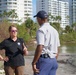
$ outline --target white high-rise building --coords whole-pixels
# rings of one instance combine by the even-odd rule
[[[61,20],[60,24],[61,22],[61,27],[64,29],[68,24],[69,26],[69,18],[68,20],[69,12],[69,2],[64,0],[37,0],[36,5],[37,3],[36,10],[37,12],[41,10],[43,10],[47,12],[49,14],[53,15],[54,17],[59,16],[61,16]],[[54,22],[54,20],[49,20],[52,22]]]
[[[73,23],[76,23],[76,0],[72,0],[72,5],[73,3],[72,8],[73,12],[72,13],[73,19]]]
[[[0,0],[0,14],[4,12],[4,11],[8,11],[6,12],[13,10],[15,10],[15,14],[16,12],[18,17],[13,19],[12,21],[12,18],[6,18],[9,19],[9,21],[14,23],[20,23],[17,21],[21,20],[20,21],[22,22],[19,22],[22,23],[28,18],[26,17],[32,18],[32,12],[33,14],[32,9],[32,0]],[[0,18],[1,21],[3,19],[1,18]]]
[[[68,0],[69,4],[69,19],[70,27],[73,23],[73,7],[72,0]]]
[[[76,0],[69,0],[69,13],[70,21],[70,25],[73,25],[71,24],[76,23]]]
[[[73,25],[71,24],[76,23],[76,0],[69,0],[69,7],[70,19],[70,24]]]
[[[64,28],[68,25],[69,25],[69,2],[59,1],[60,13],[59,17],[60,15],[61,17],[61,27]]]

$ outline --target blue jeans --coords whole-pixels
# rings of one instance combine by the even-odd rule
[[[34,73],[34,75],[56,75],[56,71],[58,67],[57,61],[56,58],[51,58],[47,57],[49,58],[44,58],[40,57],[36,65],[37,65],[38,70],[39,68],[39,73]]]

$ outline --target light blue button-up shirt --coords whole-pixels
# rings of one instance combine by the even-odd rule
[[[52,27],[49,23],[45,23],[42,25],[41,26],[37,32],[36,39],[37,37],[37,44],[40,45],[44,45],[44,47],[42,51],[42,54],[47,54],[51,57],[49,58],[55,58],[56,56],[57,51],[58,53],[58,47],[60,46],[59,35],[56,29]]]

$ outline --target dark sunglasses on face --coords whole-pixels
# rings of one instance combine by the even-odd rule
[[[17,30],[11,30],[11,32],[17,32]]]

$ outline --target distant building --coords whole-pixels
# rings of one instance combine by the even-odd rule
[[[69,8],[70,18],[70,24],[73,25],[71,24],[76,23],[76,0],[69,0],[69,6],[70,10]]]
[[[72,11],[73,9],[72,13],[73,15],[72,14],[73,18],[73,23],[76,23],[76,0],[72,0]]]
[[[69,19],[70,25],[73,25],[71,24],[76,23],[76,0],[62,0],[65,1],[69,2]]]
[[[60,24],[63,29],[68,25],[69,25],[69,2],[64,0],[37,0],[36,4],[38,5],[36,7],[37,11],[36,9],[37,12],[41,10],[44,10],[49,14],[53,15],[54,17],[59,16],[61,16],[61,19]],[[54,22],[55,20],[50,19],[51,22]]]
[[[64,29],[68,24],[69,26],[69,2],[61,1],[59,1],[59,16],[61,16],[61,27]]]
[[[26,17],[32,18],[32,13],[33,15],[32,8],[32,0],[0,0],[0,14],[4,12],[4,11],[8,11],[6,12],[13,10],[14,9],[17,14],[18,17],[13,19],[12,18],[8,18],[7,16],[7,18],[10,22],[17,23],[22,23],[28,18]],[[4,19],[0,18],[0,22],[1,21]],[[20,21],[20,22],[17,21],[21,20]]]

